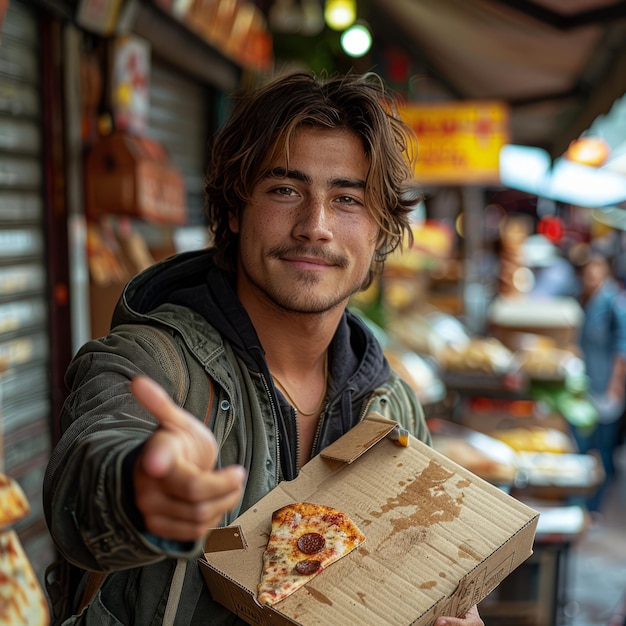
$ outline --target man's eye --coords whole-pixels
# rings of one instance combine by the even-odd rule
[[[279,188],[274,188],[274,193],[276,193],[280,195],[289,196],[293,195],[296,193],[295,192],[292,188],[288,187],[277,187]]]
[[[344,205],[350,205],[357,206],[363,204],[359,200],[351,196],[346,195],[344,196],[339,196],[337,199],[338,202]]]

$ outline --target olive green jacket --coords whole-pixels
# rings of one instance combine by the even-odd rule
[[[277,418],[281,404],[266,369],[258,370],[245,354],[246,347],[232,341],[176,295],[174,305],[165,294],[180,272],[189,277],[195,270],[206,281],[207,253],[190,253],[156,265],[129,283],[115,313],[113,331],[106,337],[88,342],[73,359],[66,376],[71,390],[61,415],[62,437],[52,453],[44,481],[44,507],[49,530],[61,554],[81,568],[109,574],[95,598],[81,616],[68,619],[67,624],[131,624],[135,626],[171,624],[232,624],[237,619],[210,598],[197,564],[202,542],[186,545],[157,538],[146,533],[134,505],[130,469],[141,448],[158,424],[130,394],[130,381],[135,375],[146,374],[162,385],[175,401],[212,428],[219,447],[218,465],[241,464],[249,472],[242,501],[222,522],[226,525],[274,488],[283,477]],[[390,370],[384,382],[365,394],[354,424],[373,410],[396,421],[424,442],[430,440],[421,409],[409,386]],[[363,335],[368,355],[358,366],[364,377],[351,376],[343,388],[332,391],[335,402],[328,401],[323,415],[331,426],[348,407],[345,399],[359,393],[353,382],[374,376],[367,369],[379,347],[363,324],[347,313],[353,337]],[[144,311],[141,293],[152,291],[160,296]]]

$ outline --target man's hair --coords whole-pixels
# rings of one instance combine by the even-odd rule
[[[349,130],[360,138],[370,163],[365,190],[367,208],[379,226],[381,246],[376,255],[364,288],[381,272],[387,255],[401,245],[405,234],[411,242],[410,213],[419,198],[412,183],[412,164],[416,142],[411,130],[399,117],[395,102],[378,76],[374,74],[321,78],[304,73],[296,73],[277,78],[255,90],[243,91],[234,97],[234,105],[229,119],[216,135],[212,148],[211,160],[205,183],[207,217],[214,236],[215,262],[231,274],[236,270],[238,238],[229,228],[229,214],[239,215],[248,202],[268,160],[282,154],[288,159],[290,141],[300,128],[313,128]]]

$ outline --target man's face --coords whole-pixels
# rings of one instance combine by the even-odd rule
[[[359,137],[346,130],[300,129],[290,145],[289,171],[282,155],[266,164],[265,174],[253,191],[251,200],[239,216],[230,216],[231,229],[239,234],[238,270],[237,289],[240,298],[246,307],[261,303],[286,311],[304,313],[319,313],[347,303],[348,298],[361,288],[368,275],[378,235],[378,227],[365,207],[365,182],[370,166]]]

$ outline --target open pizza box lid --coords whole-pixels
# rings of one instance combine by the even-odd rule
[[[511,572],[531,555],[539,513],[410,436],[406,448],[396,444],[398,425],[376,414],[371,415],[309,462],[294,481],[284,482],[226,528],[211,531],[199,564],[213,598],[252,625],[366,624],[431,625],[438,615],[464,615],[470,607],[484,598]],[[271,527],[272,513],[284,505],[300,501],[323,504],[346,513],[366,536],[365,543],[318,574],[311,581],[274,606],[260,606],[255,600],[262,569],[262,559]]]

